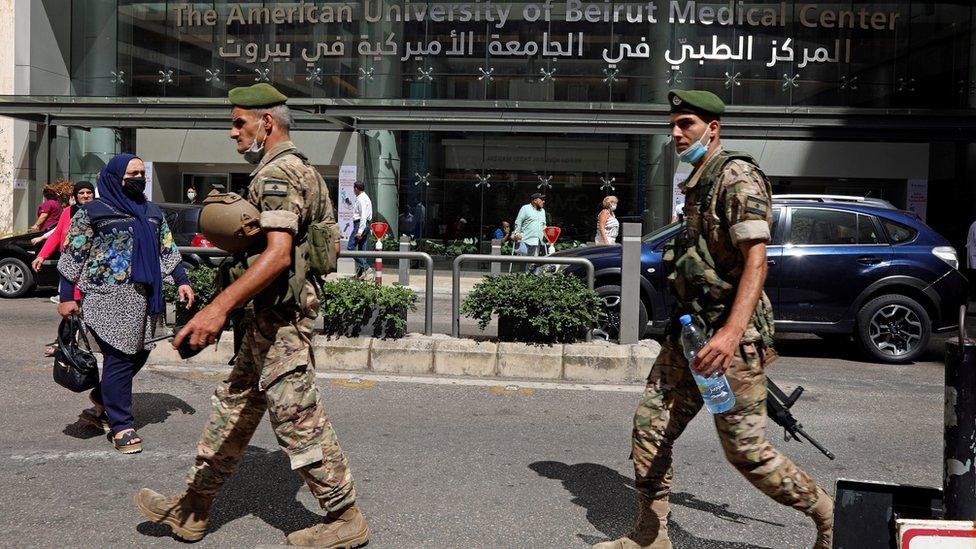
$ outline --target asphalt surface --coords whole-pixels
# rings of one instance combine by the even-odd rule
[[[626,532],[633,518],[632,468],[628,459],[631,418],[639,396],[638,387],[614,391],[583,390],[570,384],[546,389],[500,379],[495,387],[389,381],[351,385],[324,378],[319,381],[328,410],[352,466],[360,502],[374,533],[370,548],[582,547]],[[144,485],[166,493],[181,491],[220,371],[208,368],[150,367],[135,382],[135,416],[147,450],[135,456],[119,455],[102,436],[75,419],[88,400],[54,385],[41,345],[53,338],[56,322],[54,306],[42,297],[0,302],[0,348],[6,391],[0,406],[5,425],[0,431],[0,547],[180,547],[164,528],[144,521],[132,505],[131,496]],[[783,339],[777,344],[783,356],[768,372],[787,390],[801,383],[808,391],[793,410],[809,431],[838,455],[831,463],[808,444],[782,441],[782,431],[773,425],[769,437],[831,491],[838,477],[934,486],[941,484],[943,394],[942,339],[934,340],[924,361],[902,367],[853,361],[851,351],[811,336]],[[672,540],[678,549],[802,548],[812,546],[813,529],[805,516],[771,501],[750,486],[725,461],[707,412],[695,419],[675,446]],[[216,502],[208,536],[196,547],[265,547],[283,543],[286,533],[313,524],[321,512],[298,476],[292,473],[266,422],[257,431],[239,471]]]

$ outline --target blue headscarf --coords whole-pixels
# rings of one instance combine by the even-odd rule
[[[149,220],[149,203],[145,200],[134,200],[123,192],[122,181],[129,162],[137,157],[131,154],[124,153],[115,156],[108,162],[99,175],[97,183],[99,199],[121,212],[133,217],[133,250],[131,262],[131,279],[135,282],[145,284],[150,288],[149,314],[162,314],[164,310],[164,303],[162,291],[162,278],[160,264],[160,244],[156,228]]]

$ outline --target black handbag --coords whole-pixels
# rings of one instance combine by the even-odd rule
[[[92,352],[81,321],[76,315],[61,321],[58,331],[58,345],[54,357],[53,378],[56,383],[74,392],[82,392],[96,387],[99,382],[97,361],[95,356]],[[84,342],[84,349],[79,343]]]

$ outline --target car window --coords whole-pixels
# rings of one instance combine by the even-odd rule
[[[850,245],[857,243],[857,213],[823,209],[796,208],[792,212],[790,234],[787,242],[796,245]]]
[[[873,217],[871,216],[858,214],[858,244],[880,244],[884,243],[884,239],[880,233]]]
[[[672,230],[679,225],[683,224],[683,221],[677,221],[659,228],[647,234],[642,237],[642,242],[646,243],[650,242]]]
[[[891,220],[883,219],[882,222],[883,226],[889,237],[891,242],[895,244],[907,242],[913,240],[917,234],[917,231],[911,228]]]

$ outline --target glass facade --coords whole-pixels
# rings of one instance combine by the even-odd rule
[[[611,111],[615,104],[664,104],[669,88],[708,89],[732,106],[793,108],[826,113],[845,108],[882,109],[972,109],[976,104],[975,6],[972,2],[889,1],[885,2],[700,2],[669,0],[630,2],[573,0],[521,2],[371,0],[343,2],[153,2],[129,0],[77,0],[72,3],[72,93],[78,96],[224,97],[230,88],[267,81],[295,98],[445,100],[487,107],[502,101],[542,105],[573,105],[592,112]],[[600,202],[608,193],[620,196],[619,214],[657,227],[670,221],[675,160],[666,135],[528,133],[516,128],[511,133],[402,131],[363,131],[365,164],[359,171],[382,214],[403,234],[446,241],[490,238],[503,219],[511,221],[531,192],[546,192],[552,222],[563,227],[564,240],[592,240]],[[904,182],[807,180],[773,181],[780,192],[867,191],[905,204]]]

